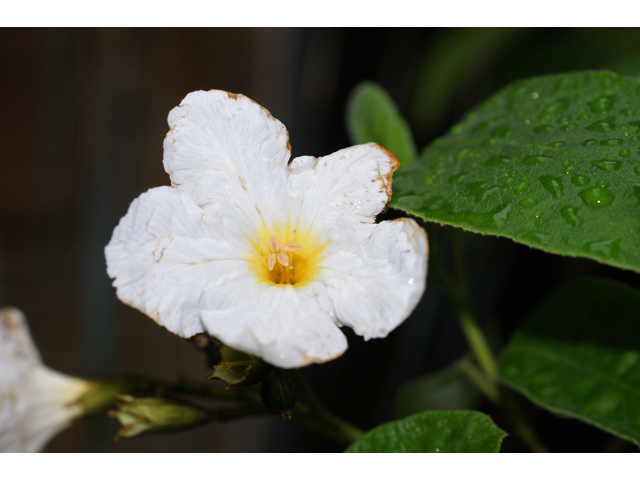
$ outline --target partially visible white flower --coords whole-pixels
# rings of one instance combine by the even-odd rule
[[[376,144],[354,146],[320,158],[304,156],[291,161],[287,130],[265,109],[246,97],[222,91],[192,92],[169,115],[170,130],[164,142],[164,165],[172,180],[172,187],[155,187],[133,201],[126,216],[122,218],[106,248],[107,270],[122,301],[140,310],[171,331],[185,338],[206,331],[227,345],[260,357],[278,367],[293,368],[338,357],[348,346],[339,327],[346,324],[366,339],[385,336],[411,314],[425,289],[428,248],[426,233],[411,219],[373,223],[391,197],[391,177],[399,162],[391,152]]]
[[[66,427],[83,412],[77,401],[87,390],[90,384],[84,380],[68,376],[47,367],[42,363],[38,352],[32,341],[24,315],[20,310],[10,307],[0,309],[0,452],[36,452],[41,450],[50,439]]]

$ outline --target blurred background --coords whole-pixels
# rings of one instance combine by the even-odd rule
[[[420,149],[498,88],[520,77],[582,69],[608,68],[627,75],[640,74],[640,29],[107,29],[0,29],[0,131],[2,186],[0,193],[0,303],[24,310],[45,363],[65,373],[94,378],[127,374],[138,374],[169,380],[181,375],[200,381],[209,373],[203,356],[190,345],[117,299],[106,272],[103,249],[131,201],[150,187],[170,184],[162,165],[162,145],[168,112],[193,90],[221,89],[250,96],[288,127],[293,155],[325,155],[350,145],[344,125],[344,107],[350,92],[359,81],[375,80],[385,87],[409,121]],[[447,303],[433,282],[414,315],[386,339],[365,342],[348,331],[350,347],[342,359],[304,369],[321,399],[334,412],[366,430],[399,414],[395,399],[399,387],[409,379],[442,369],[464,355],[467,348]],[[567,279],[588,274],[602,274],[639,287],[637,275],[603,266],[591,261],[552,256],[502,239],[465,233],[467,264],[478,319],[493,332],[498,346],[544,295]],[[101,415],[73,426],[51,441],[46,451],[109,452],[169,451],[190,452],[339,451],[343,448],[290,422],[265,417],[204,426],[175,434],[159,434],[113,442],[119,423]],[[524,403],[553,450],[598,450],[610,440],[607,435],[571,420],[557,418]],[[509,432],[509,423],[479,399],[473,405],[495,415],[493,421]],[[524,448],[513,434],[504,441],[503,451],[518,451]],[[451,239],[451,228],[439,228],[437,234],[443,246]]]

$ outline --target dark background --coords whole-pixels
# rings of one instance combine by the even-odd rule
[[[350,145],[344,126],[344,106],[351,89],[361,80],[375,80],[386,88],[410,122],[420,149],[498,88],[515,79],[540,74],[592,68],[610,68],[629,76],[640,73],[640,30],[630,29],[8,29],[0,29],[0,170],[3,179],[0,197],[0,304],[17,306],[26,314],[45,363],[65,373],[94,378],[130,373],[170,380],[181,374],[199,380],[209,374],[202,356],[188,344],[118,300],[106,274],[103,249],[131,201],[148,188],[170,183],[162,165],[162,143],[167,130],[166,115],[189,91],[214,88],[247,95],[265,107],[288,127],[293,155],[321,156]],[[350,348],[340,360],[304,369],[320,397],[337,414],[366,429],[393,418],[393,400],[399,386],[408,379],[443,368],[464,354],[467,348],[447,304],[432,281],[423,300],[413,316],[387,338],[366,343],[348,332]],[[494,333],[498,343],[506,338],[540,299],[561,282],[580,275],[601,274],[639,286],[637,276],[588,261],[554,256],[498,238],[465,234],[469,275],[477,316]],[[275,417],[214,424],[175,434],[157,434],[113,443],[119,424],[113,419],[102,416],[85,420],[62,433],[49,444],[47,451],[113,452],[144,451],[339,451],[342,447]],[[522,401],[551,448],[557,451],[597,451],[610,442],[610,436],[571,420],[558,419]],[[486,404],[480,404],[504,430],[513,431],[507,420]],[[526,450],[513,434],[504,441],[503,451]],[[449,244],[451,228],[439,228],[442,245]]]

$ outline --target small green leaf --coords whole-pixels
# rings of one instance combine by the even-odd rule
[[[413,140],[411,131],[406,121],[399,112],[393,101],[383,88],[372,82],[362,82],[354,89],[347,103],[346,116],[347,127],[352,143],[357,144],[375,142],[389,149],[398,159],[403,169],[413,163],[417,155],[417,150]]]
[[[640,87],[639,81],[609,72],[580,72],[548,76],[519,81],[504,89],[468,115],[466,119],[426,149],[416,163],[394,175],[392,206],[434,221],[461,227],[480,233],[501,235],[531,246],[555,253],[590,258],[619,267],[640,271]]]
[[[346,453],[359,453],[370,452],[374,453],[397,452],[409,453],[448,452],[468,453],[473,452],[498,452],[502,439],[507,435],[493,423],[489,417],[482,413],[474,411],[428,411],[381,425],[368,432],[359,440],[355,442],[347,448]]]
[[[640,445],[640,292],[613,281],[601,279],[582,279],[565,285],[551,294],[527,320],[520,331],[514,335],[500,359],[501,380],[547,409],[575,417]]]
[[[472,384],[464,370],[465,366],[469,361],[466,357],[445,369],[413,380],[402,385],[396,397],[394,411],[397,418],[429,410],[463,410],[472,408],[477,404],[481,397],[477,388]]]

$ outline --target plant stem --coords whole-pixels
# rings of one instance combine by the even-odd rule
[[[493,403],[498,403],[500,399],[498,389],[496,384],[488,379],[486,375],[480,370],[476,366],[473,362],[467,359],[460,362],[460,369],[475,386]]]
[[[290,372],[296,384],[299,394],[305,399],[307,403],[297,403],[293,413],[292,419],[304,425],[328,436],[341,443],[347,445],[352,443],[364,435],[364,431],[341,419],[333,414],[323,406],[319,399],[315,394],[301,371],[294,370]]]
[[[470,379],[489,400],[503,406],[511,419],[518,434],[533,452],[547,452],[548,450],[538,438],[534,430],[521,410],[517,402],[507,390],[500,388],[498,382],[499,378],[497,363],[484,334],[478,325],[471,312],[470,301],[464,266],[464,250],[463,233],[461,229],[456,228],[453,233],[452,243],[453,251],[453,263],[456,277],[455,281],[442,266],[437,255],[430,256],[430,267],[451,302],[457,311],[460,325],[470,347],[482,371],[476,370],[472,364],[463,365],[463,370]]]
[[[498,378],[498,371],[497,364],[483,333],[469,312],[465,309],[461,308],[459,311],[459,318],[461,326],[475,357],[486,375],[491,382],[495,384]]]
[[[496,383],[498,375],[497,364],[484,335],[471,313],[468,291],[466,287],[466,281],[464,276],[463,259],[458,258],[462,253],[461,239],[455,242],[457,252],[454,261],[456,265],[457,281],[454,281],[448,273],[442,266],[437,255],[430,256],[430,269],[434,276],[443,288],[446,294],[458,313],[458,318],[463,332],[477,361],[490,381]]]
[[[507,412],[513,423],[519,436],[531,450],[536,453],[548,453],[549,451],[547,447],[539,440],[535,431],[522,411],[516,400],[510,392],[503,388],[500,391],[500,402]]]

